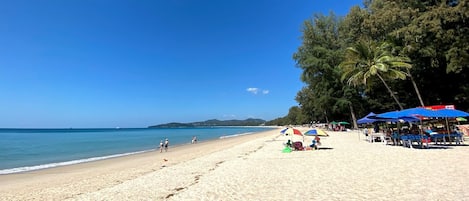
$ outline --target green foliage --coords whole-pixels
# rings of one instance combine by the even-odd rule
[[[411,68],[410,59],[406,57],[393,56],[391,53],[390,44],[385,42],[379,45],[375,43],[371,42],[367,44],[366,42],[359,42],[353,47],[346,48],[346,55],[344,61],[339,65],[343,71],[341,79],[347,79],[347,83],[356,85],[359,84],[366,84],[370,77],[379,75],[391,79],[398,79],[405,80],[408,74],[403,70],[406,68]]]
[[[426,105],[437,104],[454,104],[460,109],[466,110],[469,106],[469,94],[467,90],[467,81],[469,74],[469,27],[467,26],[469,13],[467,1],[457,1],[383,0],[368,1],[368,6],[364,10],[369,14],[365,20],[355,25],[370,30],[369,37],[376,41],[384,38],[402,48],[402,53],[408,56],[412,61],[413,67],[410,71],[416,84],[421,90],[421,94]],[[413,86],[408,82],[399,82],[392,88],[397,89],[405,89]],[[415,106],[415,96],[404,97],[408,105]]]
[[[345,43],[341,38],[341,29],[342,19],[337,17],[331,12],[330,16],[316,15],[311,19],[304,22],[303,31],[303,42],[293,57],[297,63],[297,66],[303,70],[301,79],[309,86],[302,89],[297,95],[296,99],[300,104],[301,108],[307,117],[309,121],[327,121],[328,116],[344,118],[347,114],[344,115],[341,109],[342,107],[336,104],[338,100],[343,99],[343,89],[347,87],[340,80],[340,72],[337,67],[343,56],[343,47]]]
[[[374,77],[378,77],[384,85],[398,105],[400,110],[403,108],[394,93],[386,82],[386,79],[398,79],[405,80],[408,75],[406,71],[412,67],[409,58],[401,56],[393,56],[391,52],[392,46],[388,43],[384,42],[380,44],[373,42],[364,42],[362,41],[357,43],[352,47],[347,48],[344,61],[339,66],[342,70],[341,80],[347,80],[347,84],[352,84],[355,86],[359,84],[366,85],[369,78]],[[403,69],[407,69],[404,72]]]
[[[371,111],[377,113],[396,109],[394,101],[408,107],[413,107],[421,105],[454,104],[459,109],[468,111],[469,106],[469,50],[468,1],[450,0],[364,0],[364,7],[355,6],[343,19],[331,13],[327,16],[316,14],[312,18],[305,21],[302,30],[302,43],[293,57],[298,67],[303,70],[301,80],[307,85],[297,93],[296,99],[300,106],[301,112],[294,110],[290,112],[303,114],[310,121],[328,121],[328,119],[345,119],[356,112],[359,117]],[[280,120],[291,123],[290,114]]]
[[[171,123],[162,124],[151,126],[148,127],[150,128],[174,128],[191,127],[195,127],[216,126],[256,126],[263,125],[266,121],[261,119],[257,119],[249,118],[248,119],[242,120],[221,120],[213,119],[200,122],[182,123],[175,122]]]
[[[294,107],[291,107],[287,116],[280,118],[279,118],[266,122],[265,125],[274,125],[278,126],[295,125],[299,125],[306,124],[308,123],[307,118],[302,112],[303,110],[296,106],[292,106]]]

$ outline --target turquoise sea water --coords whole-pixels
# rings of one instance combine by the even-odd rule
[[[254,133],[274,129],[266,127],[202,127],[198,128],[179,128],[153,129],[147,128],[127,129],[0,129],[0,174],[7,174],[73,164],[149,151],[156,149],[160,141],[168,138],[170,142],[170,147],[190,143],[193,136],[197,136],[199,141],[210,140],[221,138]]]

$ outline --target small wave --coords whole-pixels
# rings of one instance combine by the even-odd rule
[[[84,159],[70,161],[54,163],[40,165],[34,166],[21,167],[9,169],[0,170],[0,175],[1,175],[24,172],[37,170],[50,168],[64,166],[82,163],[94,161],[107,159],[119,157],[136,154],[143,153],[147,152],[152,150],[145,150],[147,151],[129,152],[131,153],[118,154],[106,156],[99,157],[95,157]]]
[[[248,132],[246,133],[238,134],[223,136],[219,137],[219,139],[221,139],[235,137],[246,135],[252,134],[255,132]]]

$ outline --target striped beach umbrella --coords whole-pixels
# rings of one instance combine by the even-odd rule
[[[326,132],[320,129],[311,129],[304,133],[304,135],[313,136],[317,136],[315,135],[320,136],[329,136]]]
[[[303,136],[302,132],[300,130],[292,128],[288,128],[284,133],[286,135],[298,135]]]

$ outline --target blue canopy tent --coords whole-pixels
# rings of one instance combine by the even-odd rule
[[[366,115],[366,116],[362,118],[357,120],[358,125],[359,124],[362,124],[373,123],[377,121],[382,121],[378,119],[373,119],[368,117],[375,116],[376,114],[372,112],[370,112],[370,113]]]
[[[460,117],[469,116],[469,113],[462,111],[454,109],[448,109],[432,110],[419,107],[415,108],[412,108],[406,109],[399,111],[393,111],[380,114],[376,115],[376,117],[381,118],[398,118],[396,119],[405,118],[425,117],[436,118],[444,118],[446,119],[446,123],[448,135],[450,134],[448,120],[448,118],[453,118]]]
[[[445,118],[448,137],[451,144],[451,140],[450,136],[451,134],[448,121],[448,118],[452,118],[463,117],[469,116],[469,113],[460,110],[452,109],[442,109],[438,110],[433,111],[436,113],[434,117],[440,117]]]
[[[437,110],[433,111],[435,112],[437,116],[435,117],[444,117],[449,118],[464,117],[469,116],[469,113],[460,110],[452,109],[439,109],[441,110]]]
[[[424,117],[435,117],[439,115],[436,112],[436,111],[419,107],[415,107],[417,108],[412,108],[406,109],[399,111],[402,116]]]
[[[398,119],[406,117],[417,117],[421,116],[426,117],[437,117],[438,115],[435,111],[423,108],[408,108],[410,109],[406,109],[399,111],[395,111],[387,112],[376,115],[376,117],[381,118],[387,118]]]
[[[419,121],[420,120],[418,117],[410,116],[402,116],[399,114],[397,113],[400,111],[393,111],[389,112],[379,114],[369,115],[359,120],[361,120],[363,119],[362,123],[363,122],[367,123],[382,122],[396,122],[400,121],[411,122]],[[357,122],[358,123],[359,119]]]
[[[388,118],[390,122],[398,122],[398,124],[401,120],[407,122],[415,122],[420,121],[421,126],[422,124],[421,120],[419,117],[425,116],[426,117],[435,115],[434,111],[423,108],[408,108],[410,109],[406,109],[399,111],[392,111],[383,113],[376,115],[376,118]],[[422,136],[423,132],[423,131],[421,127],[420,127],[419,131]],[[398,126],[399,128],[399,123]]]

